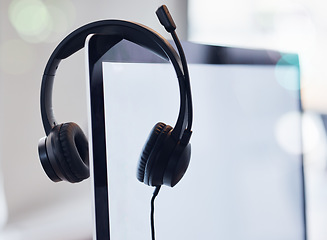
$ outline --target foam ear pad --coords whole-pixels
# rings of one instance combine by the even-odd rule
[[[138,180],[150,186],[158,186],[162,184],[173,187],[180,181],[187,169],[190,161],[191,151],[191,145],[188,143],[183,143],[176,139],[171,135],[173,128],[170,126],[163,123],[159,123],[154,126],[144,147],[140,157],[137,174]]]
[[[157,186],[162,185],[163,172],[166,167],[169,157],[176,143],[170,136],[171,131],[173,127],[166,125],[159,135],[148,158],[145,169],[144,183],[150,186]]]
[[[145,144],[141,153],[137,170],[137,178],[140,182],[144,182],[145,170],[149,157],[151,153],[160,134],[166,126],[166,124],[159,122],[153,127]]]
[[[165,170],[163,178],[163,183],[166,185],[173,187],[179,182],[184,175],[189,165],[190,160],[191,156],[191,145],[189,142],[186,146],[180,143],[176,145],[176,146],[173,153],[170,158]]]
[[[57,182],[62,180],[57,174],[54,167],[52,165],[50,161],[48,152],[47,151],[47,147],[46,147],[48,139],[47,137],[44,137],[39,141],[38,146],[38,151],[41,164],[44,170],[47,175],[52,181]]]
[[[42,166],[48,176],[51,180],[56,182],[64,180],[74,183],[79,182],[89,177],[89,173],[88,142],[83,132],[77,124],[73,123],[66,123],[64,124],[56,125],[51,131],[47,137],[40,140],[39,145],[39,154]]]
[[[59,133],[59,138],[63,156],[65,161],[68,166],[67,172],[70,178],[75,182],[79,182],[89,177],[89,165],[88,142],[86,137],[81,129],[77,124],[73,123],[64,123],[61,127]]]

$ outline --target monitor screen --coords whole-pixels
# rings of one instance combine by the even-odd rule
[[[188,43],[183,43],[189,62],[194,113],[193,134],[191,139],[192,153],[189,167],[183,178],[174,188],[163,186],[156,201],[155,216],[156,235],[158,239],[223,239],[274,240],[278,239],[293,240],[305,239],[305,214],[301,135],[301,116],[299,70],[297,55],[273,52],[219,47]],[[151,52],[127,41],[123,41],[94,58],[90,57],[94,48],[106,41],[98,41],[98,36],[93,36],[88,44],[90,79],[90,144],[93,167],[96,236],[100,234],[101,228],[108,226],[111,240],[126,239],[150,239],[150,200],[154,189],[139,182],[136,177],[136,172],[139,156],[151,130],[157,122],[163,122],[174,127],[179,111],[179,95],[178,82],[172,65]]]

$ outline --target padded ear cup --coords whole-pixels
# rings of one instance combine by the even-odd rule
[[[158,123],[153,129],[150,134],[147,143],[146,143],[140,158],[138,170],[138,180],[148,185],[153,186],[163,185],[163,179],[166,168],[170,158],[177,144],[177,140],[174,139],[171,135],[172,127],[163,123]]]
[[[154,145],[146,163],[144,179],[144,183],[150,186],[158,186],[163,184],[163,173],[169,158],[170,154],[174,147],[176,143],[170,136],[172,127],[168,125],[166,125],[159,135]]]
[[[52,181],[57,182],[62,180],[62,179],[58,177],[55,170],[50,161],[48,152],[47,151],[46,145],[48,138],[46,137],[42,137],[44,138],[41,138],[38,144],[38,151],[41,164],[46,174]]]
[[[189,165],[190,160],[191,156],[191,145],[189,142],[186,146],[180,142],[176,145],[176,146],[173,153],[170,157],[169,161],[165,170],[163,178],[163,182],[164,184],[172,187],[176,185],[181,179],[184,175]]]
[[[39,153],[42,165],[49,178],[55,182],[65,180],[73,183],[82,181],[89,176],[88,144],[86,137],[78,125],[74,123],[64,123],[66,124],[61,124],[54,127],[46,139],[41,139],[39,146]]]
[[[188,167],[190,161],[191,151],[191,146],[188,142],[177,140],[171,135],[172,131],[172,127],[168,128],[166,133],[165,128],[159,138],[162,134],[164,138],[158,149],[153,151],[149,158],[145,173],[145,181],[148,175],[148,185],[155,186],[161,185],[163,184],[172,187],[176,185],[181,179],[185,173]],[[149,170],[148,165],[152,162],[153,164]]]
[[[164,184],[173,187],[181,180],[187,169],[190,161],[191,151],[191,146],[188,142],[183,144],[181,141],[177,141],[171,134],[173,129],[172,127],[163,123],[157,123],[152,130],[144,147],[139,162],[137,176],[138,180],[150,186],[156,186]]]
[[[73,123],[66,123],[61,126],[59,134],[59,138],[61,146],[64,159],[68,166],[68,171],[71,179],[72,178],[74,182],[79,182],[89,177],[89,167],[88,169],[89,164],[88,143],[86,137],[81,129],[77,124]]]
[[[160,133],[162,132],[166,125],[165,123],[159,122],[153,127],[145,144],[142,151],[139,161],[137,172],[137,178],[140,182],[144,182],[145,170],[149,157],[152,151]]]

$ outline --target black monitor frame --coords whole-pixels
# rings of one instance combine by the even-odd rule
[[[167,63],[167,60],[160,57],[138,45],[127,42],[120,43],[122,47],[113,47],[117,41],[110,36],[104,35],[92,35],[86,43],[88,46],[88,56],[90,87],[91,125],[92,132],[94,191],[95,223],[96,239],[106,240],[110,240],[109,219],[109,208],[108,189],[107,172],[108,174],[105,129],[105,123],[102,66],[102,62],[117,62],[140,63]],[[269,50],[260,50],[218,46],[198,44],[189,42],[182,43],[187,59],[188,63],[213,64],[224,65],[222,64],[253,65],[287,65],[296,67],[300,73],[300,71],[298,55]],[[305,185],[303,161],[303,155],[301,155],[301,163],[303,194],[304,239],[307,239],[306,209],[305,192]],[[303,112],[301,101],[300,91],[298,91],[299,98],[299,111]]]

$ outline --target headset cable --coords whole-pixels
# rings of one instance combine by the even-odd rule
[[[157,186],[156,186],[154,191],[153,194],[151,201],[151,229],[152,240],[155,240],[155,235],[154,218],[154,203],[155,199],[158,194],[161,187],[161,185]]]

